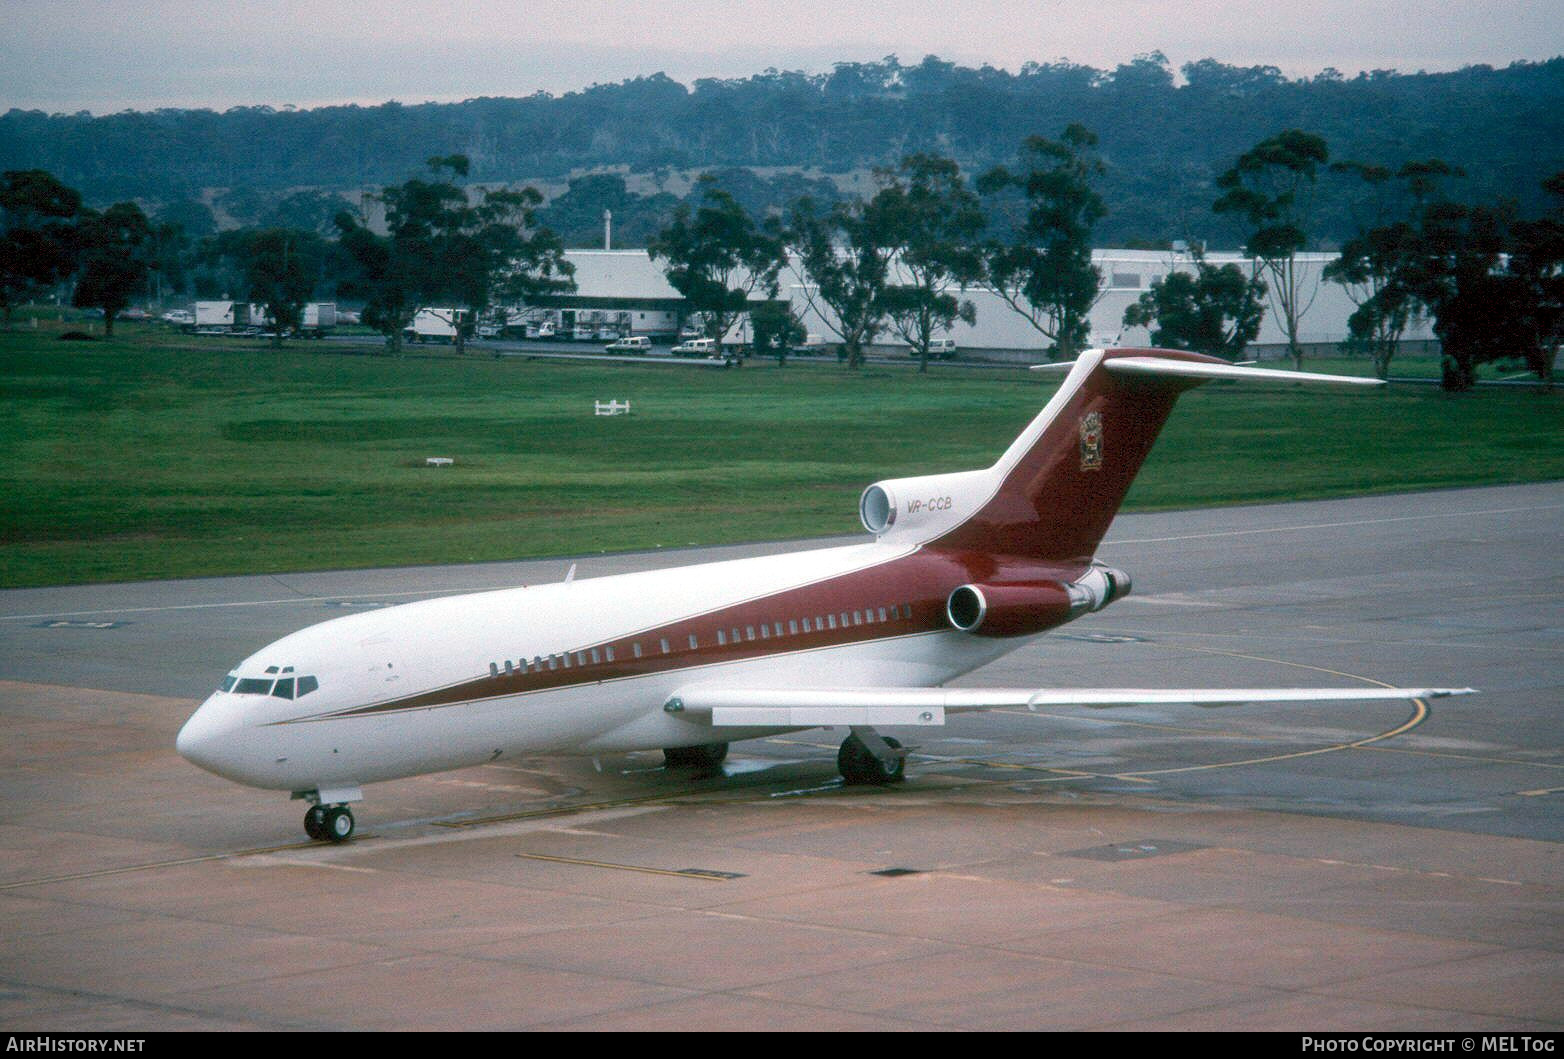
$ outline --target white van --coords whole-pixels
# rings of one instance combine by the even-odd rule
[[[605,346],[606,351],[612,353],[634,353],[649,354],[653,350],[650,338],[646,336],[631,336],[619,339]]]
[[[957,344],[953,338],[940,338],[930,340],[929,353],[929,360],[948,360],[957,358]],[[918,357],[918,350],[914,347],[909,349],[909,355],[915,358]]]
[[[709,357],[715,355],[716,351],[715,339],[709,338],[695,338],[683,342],[673,347],[671,352],[677,356]]]

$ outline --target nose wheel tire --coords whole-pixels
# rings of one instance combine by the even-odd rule
[[[306,834],[313,840],[339,843],[347,841],[354,834],[356,822],[350,809],[345,806],[325,807],[317,805],[311,807],[306,814],[304,824]]]
[[[344,806],[338,806],[327,810],[325,816],[325,838],[334,843],[339,843],[347,841],[355,831],[355,820],[351,810]]]
[[[851,735],[843,742],[838,755],[838,768],[846,785],[887,785],[904,780],[905,758],[898,756],[891,762],[886,762],[875,756],[856,735]],[[892,749],[898,749],[902,746],[896,739],[887,736],[882,738]]]

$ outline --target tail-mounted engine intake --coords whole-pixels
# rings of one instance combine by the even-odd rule
[[[947,618],[956,629],[978,635],[1000,637],[1034,634],[1062,625],[1086,613],[1098,611],[1130,592],[1131,582],[1127,574],[1108,567],[1094,566],[1074,582],[1065,582],[1050,580],[988,584],[965,584],[955,589],[947,599]]]
[[[881,481],[869,486],[860,497],[860,517],[866,529],[881,538],[906,538],[929,539],[957,525],[971,515],[993,491],[993,481],[988,471],[970,471]]]

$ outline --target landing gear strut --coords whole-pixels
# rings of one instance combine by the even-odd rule
[[[885,785],[903,781],[905,769],[905,754],[899,741],[891,737],[882,736],[871,727],[855,727],[840,748],[837,761],[844,783],[848,785]]]
[[[724,742],[691,747],[667,748],[663,750],[666,768],[678,768],[716,769],[728,754],[728,744]]]

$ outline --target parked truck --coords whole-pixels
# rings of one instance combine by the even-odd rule
[[[205,335],[220,334],[230,334],[249,326],[250,306],[246,303],[230,301],[195,301],[194,306],[194,329],[196,333]]]
[[[465,328],[468,322],[468,311],[464,309],[433,307],[426,307],[418,310],[409,326],[403,330],[405,341],[423,343],[430,342],[452,344],[456,341],[459,330]]]
[[[337,309],[335,303],[310,302],[304,306],[301,315],[299,334],[303,337],[321,339],[336,326],[338,319]]]
[[[247,335],[274,331],[275,324],[266,305],[232,301],[196,301],[193,310],[193,328],[197,334]],[[311,302],[302,307],[301,323],[297,333],[304,337],[320,338],[337,324],[336,304]]]

